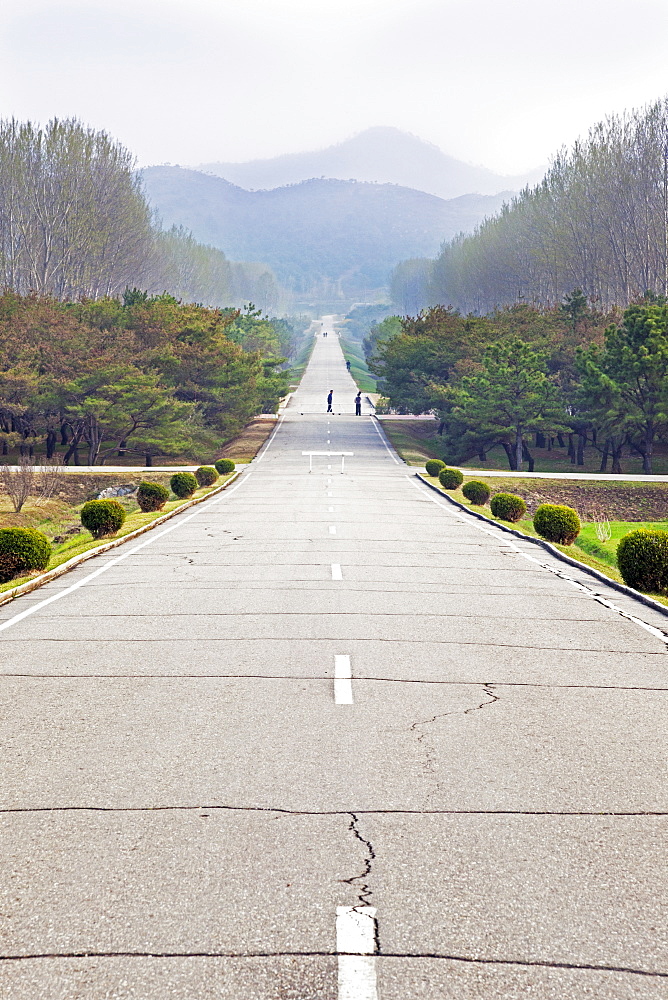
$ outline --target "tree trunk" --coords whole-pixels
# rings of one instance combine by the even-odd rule
[[[543,449],[546,447],[546,442],[545,433],[537,431],[535,435],[535,447]]]
[[[557,439],[559,447],[564,448],[565,444],[562,433],[560,431],[557,435]]]
[[[478,457],[481,462],[485,462],[486,460],[486,454],[484,450],[480,449],[478,452]]]
[[[528,462],[528,471],[533,473],[534,469],[534,459],[529,450],[526,442],[523,442],[523,459]]]
[[[521,471],[523,454],[523,435],[521,430],[517,428],[516,433],[515,445],[516,461],[516,469]]]
[[[60,428],[61,440],[61,445],[64,447],[68,445],[69,441],[68,432],[68,428],[66,423],[63,423]]]
[[[153,464],[152,460],[153,456],[151,454],[147,453],[145,455],[145,467],[150,468]]]
[[[437,431],[438,435],[442,435],[445,427],[445,423],[446,422],[442,421],[440,423]]]
[[[502,445],[506,453],[509,463],[509,467],[511,471],[516,471],[515,451],[508,442],[502,442]]]
[[[601,473],[607,472],[607,467],[610,448],[610,439],[606,439],[603,451],[602,453],[600,466],[599,471]]]
[[[117,453],[118,457],[124,457],[126,454],[127,440],[120,441],[118,452]]]
[[[46,458],[50,459],[54,456],[56,447],[56,440],[57,440],[55,431],[53,429],[49,429],[46,439]]]
[[[621,459],[623,446],[623,442],[617,446],[612,441],[612,467],[611,472],[614,474],[622,474]]]
[[[8,447],[7,442],[6,440],[3,440],[2,445],[2,455],[4,456],[8,455],[8,451],[9,451]]]
[[[547,441],[547,448],[548,452],[552,452],[554,443],[554,439],[552,436],[548,436]]]
[[[577,457],[577,466],[584,466],[585,462],[584,455],[584,451],[587,439],[586,432],[578,432]]]

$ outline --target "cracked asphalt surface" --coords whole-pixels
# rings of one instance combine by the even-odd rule
[[[338,1000],[335,908],[369,904],[377,909],[378,1000],[664,1000],[668,996],[666,719],[668,679],[666,642],[593,599],[597,593],[655,628],[668,632],[668,619],[524,543],[481,525],[434,496],[392,454],[371,417],[352,417],[354,392],[336,337],[318,338],[304,380],[267,450],[217,502],[210,502],[116,565],[124,546],[0,610],[0,623],[29,608],[36,611],[0,634],[0,997],[30,1000]],[[335,655],[350,656],[354,704],[335,704],[333,680]],[[309,475],[307,450],[354,451],[341,476],[339,459],[320,456]],[[68,588],[108,562],[110,569],[70,594]],[[324,413],[329,388],[334,388],[334,414]],[[342,581],[332,580],[331,563],[341,564]],[[551,568],[588,587],[581,592]]]

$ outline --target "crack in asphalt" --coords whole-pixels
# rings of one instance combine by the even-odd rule
[[[331,682],[332,674],[315,675],[265,674],[214,674],[160,673],[132,674],[116,673],[112,674],[74,673],[61,674],[57,673],[0,672],[0,680],[7,678],[31,678],[43,680],[61,679],[146,680],[156,679],[167,680],[245,680],[280,680],[301,682]],[[577,684],[507,681],[491,681],[489,687],[527,688],[567,690],[642,691],[656,693],[668,693],[668,687],[658,687],[631,685]],[[465,687],[478,686],[480,682],[468,681],[380,677],[359,675],[355,674],[355,681],[412,685],[457,686]]]
[[[160,619],[204,617],[205,618],[221,618],[294,617],[310,618],[315,617],[347,617],[351,616],[369,618],[447,618],[479,620],[483,616],[479,614],[449,614],[437,612],[421,612],[389,611],[381,612],[359,611],[323,611],[322,610],[304,611],[264,610],[260,612],[252,611],[190,611],[158,613],[142,613],[120,612],[57,614],[42,616],[42,621],[53,620],[57,621],[73,619],[77,620],[117,618],[128,619]],[[559,622],[572,624],[572,617],[557,617],[543,618],[532,616],[532,623],[552,623]],[[604,619],[578,617],[578,623],[589,624],[606,624]],[[486,613],[485,620],[508,620],[507,614],[490,615]],[[289,593],[283,589],[282,593]]]
[[[361,844],[363,844],[367,852],[364,861],[364,871],[350,878],[341,880],[343,882],[350,885],[359,890],[358,903],[355,909],[359,906],[368,906],[373,891],[365,880],[370,877],[372,870],[372,864],[376,857],[374,849],[371,843],[363,837],[358,828],[359,818],[357,814],[351,812],[347,814],[351,817],[348,829]],[[357,885],[360,881],[362,885]]]
[[[373,863],[377,857],[372,843],[363,836],[359,829],[359,818],[358,814],[351,812],[347,814],[350,818],[348,829],[359,843],[363,845],[366,851],[364,859],[364,870],[359,874],[340,881],[358,890],[358,902],[352,909],[356,912],[359,908],[369,906],[373,891],[368,881],[372,875]],[[374,954],[380,954],[380,940],[378,919],[373,918]],[[368,914],[364,915],[370,919]]]
[[[315,951],[268,951],[246,952],[202,951],[107,951],[85,950],[76,952],[53,952],[0,955],[0,962],[17,962],[49,959],[156,958],[170,959],[195,958],[269,959],[285,957],[324,958],[337,958],[343,954],[356,954],[329,950]],[[379,951],[377,957],[409,960],[426,959],[457,962],[475,965],[500,966],[617,973],[652,978],[668,978],[668,972],[638,968],[628,966],[544,960],[527,960],[508,958],[486,958],[440,952],[413,952]]]
[[[352,641],[359,642],[389,643],[393,644],[410,643],[415,646],[421,645],[468,646],[487,648],[506,648],[517,650],[517,643],[489,642],[474,641],[462,639],[444,640],[397,639],[378,636],[371,640],[353,637]],[[666,657],[665,649],[658,651],[637,649],[629,650],[594,647],[560,646],[535,646],[522,641],[521,650],[552,651],[560,652],[610,654],[617,656],[634,655]],[[245,635],[232,638],[207,637],[205,641],[207,646],[221,642],[237,645],[243,642],[289,641],[291,644],[305,642],[340,642],[340,636],[318,636],[317,638],[279,635],[275,636],[249,636]],[[134,637],[130,640],[126,639],[111,639],[95,636],[95,642],[98,647],[106,643],[136,644],[141,643],[147,644],[168,641],[170,645],[181,642],[193,643],[193,639],[189,637],[155,638]],[[2,645],[7,645],[15,642],[24,645],[29,641],[76,644],[83,643],[90,645],[91,638],[62,637],[52,636],[42,637],[36,640],[32,636],[14,639],[7,637],[2,639]]]
[[[114,806],[77,805],[22,807],[0,807],[0,814],[64,813],[69,812],[129,813],[190,812],[209,811],[255,813],[274,813],[293,816],[334,817],[354,815],[349,809],[327,810],[289,809],[284,807],[270,806],[210,805],[192,805]],[[427,815],[498,816],[624,818],[668,817],[668,810],[563,810],[499,809],[395,809],[355,809],[354,813],[357,817],[369,815],[399,815],[420,816]]]
[[[422,732],[422,727],[429,726],[441,719],[455,715],[470,714],[491,705],[500,700],[499,696],[492,691],[493,684],[488,682],[482,685],[482,691],[490,699],[463,710],[459,709],[437,714],[426,720],[415,722],[409,728],[409,732],[418,733],[417,742],[424,754],[424,770],[427,776],[433,779],[434,786],[428,797],[430,801],[441,789],[441,783],[434,777],[437,762],[436,749],[431,739],[429,739],[427,731]]]

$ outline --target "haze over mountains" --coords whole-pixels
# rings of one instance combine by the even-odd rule
[[[460,232],[470,232],[486,217],[492,215],[531,177],[506,178],[448,157],[434,146],[396,129],[376,128],[318,153],[295,154],[244,164],[210,164],[199,170],[170,166],[152,166],[142,171],[146,193],[166,228],[174,224],[188,228],[199,241],[221,248],[230,259],[262,261],[273,269],[282,285],[301,303],[357,299],[387,287],[392,269],[403,259],[434,256],[442,243]],[[449,197],[433,193],[436,188]]]
[[[535,184],[543,177],[544,169],[537,169],[522,176],[503,176],[481,167],[468,164],[446,154],[436,146],[398,128],[376,127],[366,130],[345,141],[317,151],[282,155],[274,158],[238,163],[217,162],[199,165],[196,169],[219,176],[247,190],[270,189],[314,178],[328,178],[397,184],[435,195],[446,200],[473,193],[495,195],[503,191],[519,191],[527,184]]]

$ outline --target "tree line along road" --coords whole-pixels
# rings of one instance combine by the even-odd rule
[[[303,380],[267,448],[234,486],[201,507],[0,609],[0,690],[2,694],[0,813],[0,996],[18,1000],[488,1000],[658,1000],[668,995],[666,924],[666,618],[532,547],[462,513],[419,484],[388,447],[374,418],[353,416],[355,390],[328,318]],[[339,458],[315,455],[311,474],[307,451],[352,452],[341,475]],[[327,390],[334,389],[334,413],[325,414]]]

